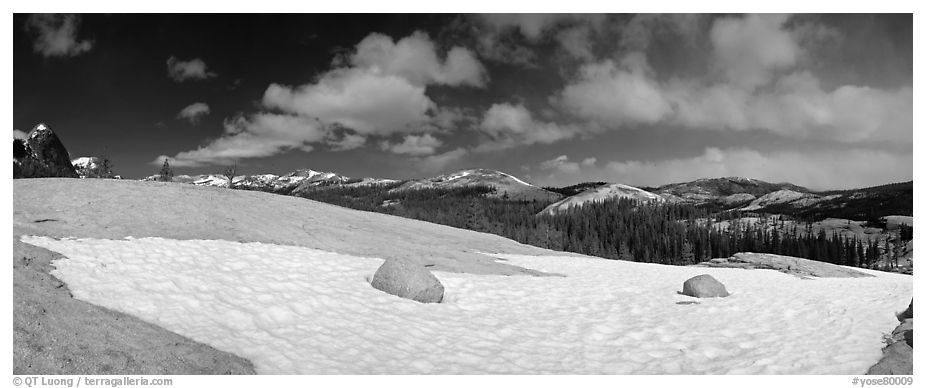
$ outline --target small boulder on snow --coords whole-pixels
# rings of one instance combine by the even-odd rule
[[[730,295],[723,284],[711,276],[706,274],[702,274],[691,278],[684,282],[682,294],[699,298],[725,297]]]
[[[399,259],[387,259],[374,274],[371,284],[375,288],[390,294],[424,303],[438,303],[442,301],[444,292],[444,287],[434,275],[423,266],[417,263]]]

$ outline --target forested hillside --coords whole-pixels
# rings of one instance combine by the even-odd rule
[[[741,214],[734,212],[721,212],[711,207],[674,203],[644,204],[632,200],[622,199],[592,203],[554,215],[536,215],[551,203],[547,201],[515,201],[487,196],[494,188],[481,186],[446,189],[393,190],[398,184],[358,187],[331,187],[299,193],[302,197],[360,210],[379,212],[457,227],[501,235],[520,242],[545,248],[582,253],[606,258],[677,265],[686,265],[747,251],[788,255],[844,265],[870,267],[882,254],[884,244],[822,232],[815,234],[800,229],[801,222],[782,222],[786,218],[778,217],[779,222],[762,223],[773,227],[758,227],[753,223],[741,221]],[[904,240],[912,239],[912,227],[905,227],[901,236]],[[714,223],[722,220],[724,228]]]

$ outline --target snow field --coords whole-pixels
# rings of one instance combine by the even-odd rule
[[[151,238],[116,240],[22,237],[22,241],[59,252],[68,258],[55,261],[53,275],[67,283],[75,298],[123,312],[252,361],[260,374],[572,373],[619,374],[861,374],[881,357],[881,336],[897,326],[893,314],[906,308],[912,293],[912,277],[871,271],[878,277],[803,280],[776,271],[683,267],[570,257],[492,255],[511,264],[563,275],[567,277],[491,276],[435,272],[446,288],[445,304],[423,304],[382,293],[367,283],[383,260],[273,244]],[[725,284],[730,298],[698,299],[677,294],[686,278],[707,272]]]

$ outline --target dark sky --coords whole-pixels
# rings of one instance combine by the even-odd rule
[[[53,127],[74,157],[105,154],[113,160],[115,171],[130,179],[155,174],[166,156],[178,174],[215,173],[236,162],[241,173],[285,173],[301,167],[358,177],[412,178],[472,167],[495,168],[543,185],[566,185],[589,180],[655,185],[705,177],[736,176],[791,182],[814,188],[848,188],[912,179],[912,15],[434,15],[407,14],[347,15],[97,15],[14,15],[14,130],[27,132],[41,121]]]

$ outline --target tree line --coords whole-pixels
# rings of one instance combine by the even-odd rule
[[[787,219],[783,217],[747,218],[741,213],[718,210],[714,207],[672,203],[646,204],[628,199],[613,199],[571,208],[555,215],[538,215],[551,201],[515,201],[489,196],[495,189],[487,186],[473,186],[449,189],[433,188],[395,191],[399,184],[329,187],[299,192],[302,197],[360,210],[389,214],[461,228],[500,235],[522,243],[556,250],[567,251],[614,259],[675,265],[688,265],[716,258],[729,257],[738,252],[773,253],[850,266],[871,267],[882,255],[887,244],[843,236],[838,233],[812,232],[809,220]],[[903,224],[899,238],[904,241],[912,240],[912,227]]]

